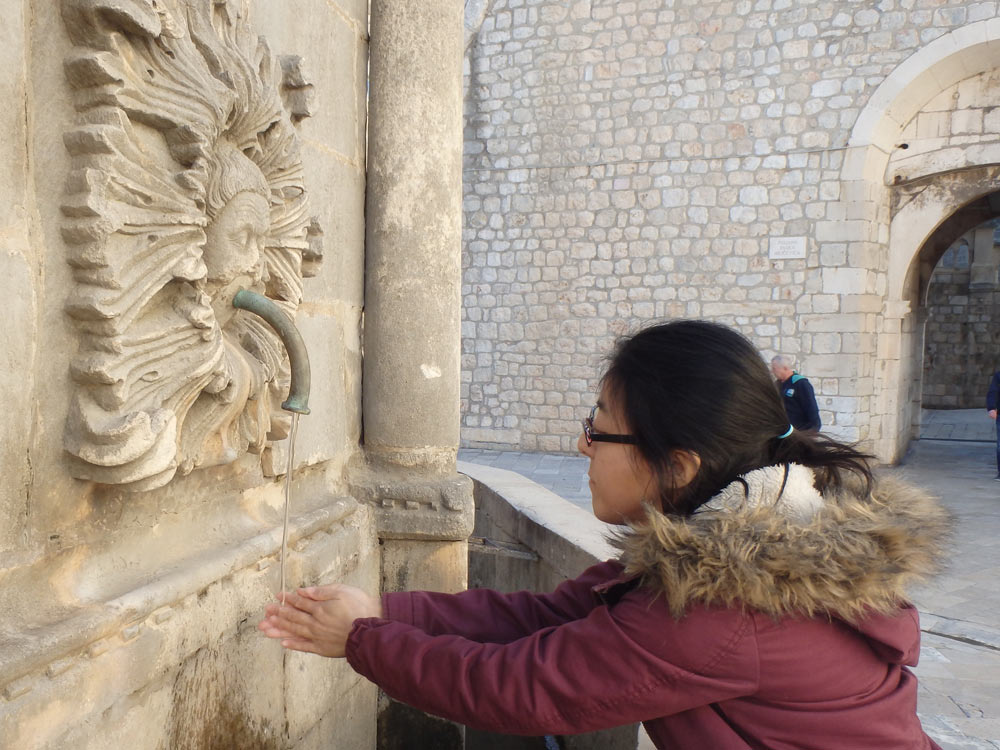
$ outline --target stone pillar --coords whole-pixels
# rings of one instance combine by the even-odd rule
[[[991,292],[997,289],[998,261],[994,246],[994,229],[990,224],[976,228],[972,233],[972,255],[970,271],[970,292]]]
[[[368,453],[396,464],[453,470],[459,434],[463,7],[452,0],[426,0],[402,3],[392,0],[371,1],[369,144],[367,200],[364,402],[364,440]]]
[[[355,475],[353,493],[377,507],[378,532],[383,541],[382,578],[384,590],[414,589],[461,590],[467,586],[467,539],[473,529],[472,481],[455,473],[460,417],[461,217],[463,5],[452,0],[371,0],[369,142],[366,208],[366,264],[363,401],[365,470]],[[420,747],[462,748],[465,739],[463,728],[420,713],[391,701],[384,701],[379,715],[379,748]]]
[[[883,306],[880,332],[877,341],[875,376],[875,388],[871,420],[875,429],[872,434],[871,451],[881,461],[892,465],[904,455],[910,440],[918,434],[920,417],[920,397],[921,357],[913,355],[914,340],[920,330],[914,331],[914,316],[907,301],[887,302]]]
[[[30,536],[26,529],[32,473],[32,438],[36,399],[36,378],[46,379],[32,368],[37,353],[38,289],[42,275],[32,246],[29,219],[33,212],[28,208],[32,199],[28,173],[29,147],[24,103],[27,96],[27,53],[24,35],[28,21],[23,2],[4,5],[4,23],[0,29],[0,93],[4,101],[18,105],[4,107],[0,114],[0,163],[3,167],[0,185],[4,199],[0,204],[0,276],[5,292],[4,325],[0,335],[0,399],[5,415],[0,426],[0,464],[3,468],[3,481],[0,487],[0,548],[9,553],[12,559],[24,554],[22,546]]]

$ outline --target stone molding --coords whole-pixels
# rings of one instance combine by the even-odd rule
[[[352,482],[350,489],[352,495],[375,508],[377,533],[381,539],[406,539],[436,541],[465,541],[471,535],[474,521],[474,505],[472,483],[468,477],[458,474],[442,476],[418,476],[396,477],[368,470]]]
[[[899,132],[916,112],[934,95],[963,79],[995,67],[1000,59],[1000,17],[972,23],[953,30],[924,45],[894,69],[875,90],[853,126],[849,142],[849,146],[873,146],[881,151],[885,160],[894,149]]]
[[[271,441],[286,438],[291,416],[278,409],[289,382],[287,358],[279,338],[260,318],[231,307],[232,296],[242,287],[267,295],[293,319],[302,295],[302,277],[314,275],[322,254],[320,228],[310,215],[295,123],[310,114],[310,87],[298,58],[275,58],[251,25],[248,0],[62,0],[62,16],[73,45],[63,64],[77,114],[64,139],[72,160],[62,204],[62,231],[75,281],[65,308],[78,330],[79,348],[71,367],[74,391],[63,437],[73,477],[140,491],[157,487],[196,468],[229,463],[246,452],[261,453]]]
[[[24,633],[24,640],[0,654],[0,696],[10,704],[6,710],[16,715],[18,699],[31,700],[30,692],[48,696],[63,673],[93,670],[92,685],[100,684],[109,697],[140,687],[151,679],[148,669],[131,677],[140,681],[132,686],[115,685],[108,664],[142,663],[150,648],[163,655],[156,663],[174,666],[236,622],[259,614],[278,590],[278,566],[281,544],[281,527],[275,527],[220,551],[211,557],[197,556],[172,573],[107,601],[80,608],[78,615]],[[370,511],[348,497],[336,497],[320,508],[292,519],[289,535],[288,581],[301,581],[303,585],[326,582],[332,570],[341,578],[355,569],[371,545],[361,543],[348,557],[341,554],[345,540],[363,540],[373,532]]]

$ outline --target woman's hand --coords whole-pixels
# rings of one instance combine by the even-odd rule
[[[301,588],[294,593],[286,591],[284,604],[271,604],[267,606],[265,617],[257,627],[269,638],[281,639],[282,647],[294,650],[313,653],[329,657],[341,657],[345,655],[346,641],[356,618],[382,617],[381,601],[357,588],[341,584]]]

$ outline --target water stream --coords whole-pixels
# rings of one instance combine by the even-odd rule
[[[285,605],[286,579],[285,575],[287,551],[287,542],[289,519],[290,493],[291,481],[294,464],[294,450],[299,417],[299,413],[293,411],[289,436],[287,467],[285,477],[284,511],[280,560],[279,568],[281,604]]]

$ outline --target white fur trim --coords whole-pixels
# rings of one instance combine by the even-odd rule
[[[797,464],[789,464],[786,482],[784,465],[766,467],[752,471],[742,476],[747,488],[739,481],[732,482],[702,507],[711,510],[731,510],[742,507],[770,506],[780,513],[801,520],[808,520],[823,506],[823,499],[814,484],[814,476],[811,469]]]

